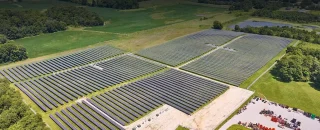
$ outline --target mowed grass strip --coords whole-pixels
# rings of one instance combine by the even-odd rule
[[[130,33],[139,31],[172,24],[194,19],[198,19],[205,16],[209,17],[215,14],[220,13],[227,10],[224,8],[208,7],[196,5],[184,4],[177,4],[175,5],[165,6],[149,8],[141,10],[131,11],[122,11],[108,8],[86,7],[91,11],[95,12],[101,16],[106,22],[105,26],[100,26],[88,28],[85,30],[90,30],[107,32],[122,33]]]
[[[227,130],[251,130],[249,128],[243,127],[245,126],[235,124],[235,125],[230,126]]]
[[[84,47],[98,43],[110,40],[116,39],[119,37],[115,34],[99,33],[95,32],[83,31],[62,31],[64,32],[60,32],[48,34],[42,34],[37,36],[26,38],[20,39],[13,42],[15,44],[21,45],[27,49],[29,59],[30,58],[32,58],[46,55],[65,51],[78,48]]]

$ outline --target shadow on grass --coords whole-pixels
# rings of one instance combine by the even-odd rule
[[[285,81],[281,79],[278,75],[277,69],[275,69],[273,68],[270,72],[270,73],[272,76],[272,78],[280,82],[286,83],[290,83],[290,81]]]
[[[320,91],[320,84],[315,84],[317,83],[310,82],[309,85],[315,89],[315,90]]]

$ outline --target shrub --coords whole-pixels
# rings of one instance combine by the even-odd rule
[[[213,24],[213,28],[216,29],[222,29],[223,27],[222,23],[218,21],[214,21]]]

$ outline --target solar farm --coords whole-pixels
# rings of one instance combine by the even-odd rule
[[[180,38],[176,39],[160,45],[142,50],[137,53],[139,55],[159,62],[173,66],[176,66],[186,62],[195,58],[217,47],[218,46],[223,44],[243,34],[244,33],[236,32],[225,31],[211,30],[207,30],[197,33],[193,34]]]
[[[193,116],[209,103],[211,107],[217,106],[221,108],[235,104],[246,100],[240,99],[231,99],[237,92],[231,88],[235,88],[267,63],[292,42],[290,39],[247,34],[236,32],[216,30],[211,29],[196,33],[170,41],[161,45],[141,50],[137,54],[127,53],[119,49],[109,46],[103,46],[56,58],[34,63],[1,70],[1,74],[9,80],[31,100],[36,106],[39,113],[43,113],[56,127],[63,129],[133,129],[130,125],[142,119],[158,109],[167,105],[189,117]],[[252,93],[244,92],[245,96],[240,98],[249,98]],[[241,91],[248,91],[240,88],[236,88]],[[210,104],[219,99],[218,103]],[[222,115],[220,120],[227,118]],[[227,109],[237,109],[232,107]]]
[[[286,39],[266,36],[256,35],[246,35],[239,39],[224,47],[219,49],[212,53],[198,60],[187,65],[182,67],[182,69],[221,81],[234,85],[238,86],[245,80],[266,64],[269,61],[274,57],[289,44],[293,41]]]

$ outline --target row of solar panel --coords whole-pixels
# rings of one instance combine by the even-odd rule
[[[137,53],[139,55],[159,62],[173,66],[177,66],[186,62],[193,59],[194,58],[200,56],[209,51],[213,49],[218,45],[221,45],[241,35],[243,35],[243,33],[228,31],[215,30],[211,29],[187,36],[177,39],[168,42],[160,45],[142,50]]]
[[[24,65],[2,70],[0,70],[0,73],[4,76],[11,82],[15,82],[24,80],[55,72],[56,72],[74,67],[83,65],[108,58],[118,55],[123,54],[124,52],[116,48],[114,48],[110,46],[102,46],[73,54],[48,60],[43,61]]]
[[[290,39],[256,35],[246,35],[227,45],[227,47],[236,50],[234,51],[230,51],[223,49],[219,49],[212,53],[202,58],[184,66],[180,69],[183,69],[200,75],[221,81],[234,85],[238,86],[244,81],[261,68],[282,50],[291,43]]]
[[[100,70],[92,66],[88,66],[68,71],[61,73],[43,77],[41,78],[18,83],[14,84],[19,88],[33,100],[43,111],[47,111],[47,107],[51,110],[54,108],[94,92],[96,92],[107,87],[113,86],[127,81],[144,75],[158,71],[166,67],[158,65],[136,58],[132,56],[125,55],[103,62],[94,65],[104,69]]]
[[[78,106],[85,105],[89,106],[95,110],[101,117],[106,115],[115,122],[116,122],[124,126],[143,116],[153,110],[164,104],[167,104],[187,114],[191,114],[202,106],[221,94],[229,88],[224,85],[214,82],[189,74],[176,70],[172,69],[156,75],[121,87],[107,92],[98,96],[96,96],[90,99],[83,100],[82,103],[78,103]],[[75,108],[74,106],[67,108],[67,110]],[[97,127],[101,129],[101,127],[97,124],[93,124]],[[87,111],[83,110],[78,113],[84,113]],[[62,125],[61,127],[62,129],[68,125]],[[69,124],[71,123],[65,122],[63,124]],[[77,126],[68,126],[72,128]]]

